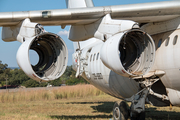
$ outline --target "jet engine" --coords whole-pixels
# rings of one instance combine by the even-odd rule
[[[28,76],[37,81],[45,81],[54,80],[58,78],[63,74],[65,70],[67,65],[68,55],[67,49],[66,45],[62,39],[62,38],[55,34],[47,32],[45,32],[40,34],[39,34],[31,38],[29,38],[25,40],[24,41],[18,50],[17,55],[17,62],[20,67]],[[36,65],[32,65],[30,61],[29,55],[29,51],[31,50],[35,50],[39,57],[38,63]]]
[[[125,32],[119,33],[111,37],[107,40],[106,41],[102,47],[100,52],[100,56],[103,63],[110,69],[120,75],[127,77],[135,77],[145,75],[150,70],[153,65],[155,57],[155,47],[153,39],[146,33],[139,29],[133,29]]]

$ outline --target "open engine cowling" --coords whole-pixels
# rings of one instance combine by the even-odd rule
[[[155,57],[155,47],[153,39],[146,33],[138,29],[133,29],[131,30],[126,32],[120,33],[117,34],[108,39],[104,44],[101,49],[100,56],[103,63],[110,69],[120,75],[127,77],[132,77],[145,75],[150,70],[153,65]]]
[[[62,38],[55,34],[46,32],[45,33],[39,34],[39,35],[32,38],[29,38],[24,41],[18,50],[16,58],[19,66],[29,77],[37,81],[47,81],[54,80],[60,77],[64,72],[66,68],[68,59],[68,51],[65,43],[62,39]],[[36,51],[39,57],[39,60],[37,64],[33,66],[30,61],[29,56],[29,50],[33,50]]]

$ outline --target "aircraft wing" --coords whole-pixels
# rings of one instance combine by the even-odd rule
[[[162,21],[168,20],[180,16],[180,1],[167,1],[165,2],[144,3],[138,4],[125,5],[109,6],[101,7],[81,8],[66,9],[48,10],[33,11],[7,12],[1,12],[0,15],[0,26],[5,26],[16,25],[20,22],[26,18],[31,18],[29,19],[33,22],[39,23],[43,25],[65,25],[82,24],[86,24],[94,22],[101,18],[107,14],[111,14],[112,19],[119,19],[132,20],[140,23],[144,23]]]

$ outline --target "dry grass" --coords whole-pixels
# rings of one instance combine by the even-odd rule
[[[112,109],[115,101],[119,101],[117,99],[105,94],[94,87],[90,85],[78,85],[76,86],[72,86],[60,87],[59,89],[49,90],[23,91],[18,92],[14,93],[0,93],[0,120],[109,120],[112,116]],[[180,120],[180,107],[175,107],[171,110],[167,107],[155,107],[148,105],[146,107],[146,120]]]
[[[63,99],[78,98],[82,98],[90,96],[93,96],[104,95],[105,93],[95,88],[94,86],[90,85],[78,85],[74,86],[71,86],[59,87],[59,89],[45,90],[38,90],[38,89],[34,91],[26,91],[22,89],[21,91],[17,92],[0,93],[0,103],[12,102],[23,101],[27,101],[48,100]]]
[[[109,120],[112,116],[112,107],[114,98],[110,98],[110,101],[109,98],[110,96],[104,95],[106,96],[99,96],[83,98],[63,99],[59,100],[43,101],[35,101],[10,103],[1,104],[0,107],[5,109],[0,109],[0,119],[3,120],[9,120],[7,119],[14,120],[41,120],[58,120],[56,119],[65,120],[95,120]]]
[[[42,90],[30,91],[26,92],[25,90],[23,91],[12,93],[0,93],[0,120],[60,120],[93,120],[91,119],[100,120],[107,120],[112,117],[112,111],[113,101],[117,100],[117,99],[105,94],[91,85],[75,85],[77,86],[72,86],[60,87],[59,89],[49,90]]]

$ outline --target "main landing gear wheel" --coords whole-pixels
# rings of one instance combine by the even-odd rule
[[[129,107],[127,103],[123,101],[119,102],[117,102],[114,104],[113,111],[113,116],[114,120],[127,120],[129,117]]]

